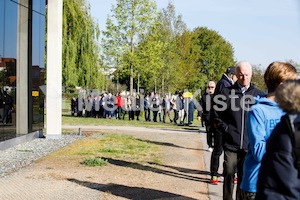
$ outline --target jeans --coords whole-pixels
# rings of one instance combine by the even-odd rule
[[[118,106],[117,111],[117,118],[120,119],[121,119],[122,107],[120,106]]]
[[[218,175],[219,163],[220,157],[223,151],[222,140],[222,133],[215,131],[214,136],[214,148],[212,153],[211,156],[210,170],[211,176],[216,176]]]
[[[237,185],[236,200],[240,200],[241,199],[240,192],[240,186],[243,176],[243,166],[246,154],[247,153],[243,150],[239,150],[236,152],[231,151],[227,150],[224,150],[224,161],[223,165],[224,169],[223,176],[224,176],[223,193],[223,199],[226,200],[231,200],[233,199],[233,195],[234,181],[235,173],[237,172],[238,181]]]
[[[174,110],[174,117],[173,121],[176,123],[177,123],[178,117],[178,111],[176,110]]]
[[[145,121],[150,121],[150,109],[148,108],[149,109],[144,109],[144,113]]]

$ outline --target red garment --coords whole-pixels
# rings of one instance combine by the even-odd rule
[[[116,104],[118,107],[122,107],[124,104],[124,100],[122,96],[121,95],[117,95],[119,96],[116,96]]]

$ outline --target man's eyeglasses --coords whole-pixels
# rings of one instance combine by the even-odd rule
[[[212,89],[216,87],[213,86],[209,86],[206,88],[211,89],[212,87]]]

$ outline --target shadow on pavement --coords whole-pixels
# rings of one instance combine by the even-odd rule
[[[184,132],[188,133],[189,132],[193,132],[197,133],[198,132],[199,134],[199,129],[195,128],[191,128],[187,127],[186,128],[178,129],[164,128],[154,128],[158,130],[169,131],[180,132],[184,133]]]
[[[157,173],[175,177],[194,181],[198,181],[206,183],[209,183],[209,179],[206,178],[202,178],[189,175],[183,173],[179,173],[161,169],[150,166],[144,165],[137,163],[120,160],[110,158],[106,158],[100,157],[105,160],[106,160],[111,164],[124,167],[129,167],[135,169],[149,171]]]
[[[191,148],[179,146],[177,145],[172,144],[174,143],[162,142],[154,141],[150,140],[138,139],[136,139],[140,141],[149,143],[158,145],[167,146],[180,148],[192,150],[201,150],[199,149]]]
[[[116,196],[123,197],[129,199],[138,200],[163,199],[167,199],[171,198],[174,199],[174,198],[182,200],[195,200],[194,198],[186,197],[184,196],[158,190],[139,187],[132,187],[123,185],[115,184],[106,184],[108,185],[78,180],[76,179],[67,179],[68,181],[76,183],[82,186],[97,190],[98,190],[112,194]]]
[[[171,166],[165,165],[154,163],[148,162],[149,164],[153,164],[169,168],[171,168],[183,173],[194,174],[210,175],[210,172],[206,171],[199,170],[195,170],[186,168]]]

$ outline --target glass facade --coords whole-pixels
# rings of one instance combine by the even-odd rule
[[[44,126],[44,93],[40,90],[40,86],[45,84],[44,81],[44,71],[45,39],[45,28],[46,18],[45,14],[46,10],[46,0],[33,0],[32,25],[32,72],[31,76],[32,82],[32,108],[33,112],[32,121],[32,131],[42,130]]]
[[[29,116],[28,132],[31,132],[43,129],[44,117],[44,94],[40,91],[39,86],[44,85],[44,63],[45,41],[45,0],[1,0],[0,3],[0,118],[0,141],[10,139],[18,136],[16,129],[16,116],[17,112],[16,105],[16,98],[23,98],[16,95],[17,87],[17,72],[18,54],[20,54],[20,44],[18,44],[18,39],[19,11],[21,6],[27,8],[29,13],[27,23],[29,29],[28,34],[28,58],[28,77],[30,81],[27,83],[29,87],[29,105],[21,105],[24,106],[28,106],[29,110],[28,114]],[[25,2],[28,5],[21,5]]]

